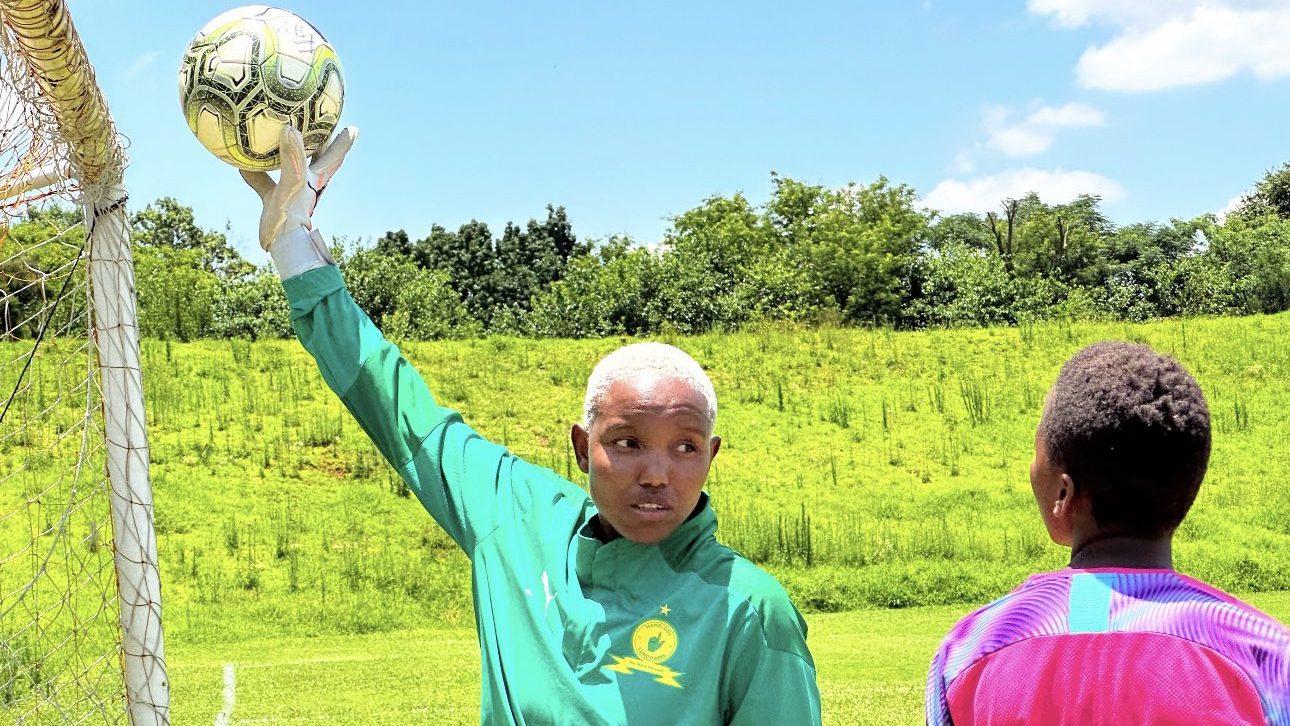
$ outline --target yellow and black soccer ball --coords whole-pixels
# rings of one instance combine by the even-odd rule
[[[337,126],[344,101],[344,85],[340,61],[333,47],[312,25],[289,11],[262,5],[252,5],[229,10],[207,23],[195,36],[181,63],[178,79],[180,99],[187,124],[203,146],[228,163],[245,170],[265,171],[279,168],[278,142],[283,125],[292,124],[300,131],[310,154],[328,139]]]

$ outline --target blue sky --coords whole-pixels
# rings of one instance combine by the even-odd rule
[[[1290,160],[1290,2],[1281,0],[1096,0],[769,2],[454,2],[392,0],[369,2],[284,2],[319,28],[339,51],[346,75],[344,123],[360,125],[362,134],[314,219],[326,234],[363,240],[401,227],[418,239],[436,222],[454,228],[474,217],[494,227],[543,215],[547,202],[565,206],[581,238],[626,233],[645,245],[659,241],[668,219],[714,194],[744,193],[757,204],[770,194],[770,171],[833,187],[883,176],[914,186],[928,207],[949,211],[985,211],[1032,188],[1054,203],[1084,192],[1101,194],[1112,220],[1124,223],[1222,211],[1267,170]],[[229,231],[230,239],[257,263],[267,259],[254,245],[260,203],[235,172],[202,149],[182,121],[175,81],[180,58],[196,29],[236,3],[204,0],[68,0],[133,161],[126,180],[136,209],[165,194],[193,207],[200,225]]]

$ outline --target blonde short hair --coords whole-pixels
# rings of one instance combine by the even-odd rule
[[[716,425],[717,401],[714,387],[705,371],[692,357],[680,349],[667,344],[655,342],[643,342],[623,346],[604,357],[594,368],[588,380],[584,403],[583,427],[590,429],[609,390],[615,382],[643,374],[652,373],[683,382],[701,395],[710,428]]]

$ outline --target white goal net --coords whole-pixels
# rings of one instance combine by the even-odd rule
[[[64,0],[0,0],[0,305],[0,724],[168,724],[169,698],[162,641],[161,608],[140,374],[136,306],[122,175],[126,157]]]

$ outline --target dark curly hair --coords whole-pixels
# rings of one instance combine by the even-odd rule
[[[1181,523],[1195,499],[1207,468],[1211,445],[1210,417],[1206,400],[1197,382],[1177,361],[1146,346],[1124,342],[1100,342],[1082,349],[1065,363],[1049,393],[1039,427],[1040,437],[1052,462],[1064,470],[1090,495],[1094,517],[1100,527],[1153,538],[1170,532]]]

